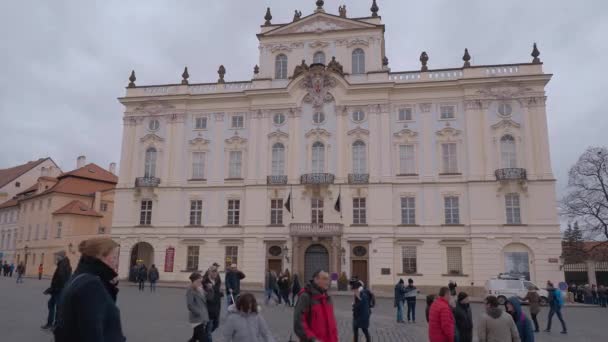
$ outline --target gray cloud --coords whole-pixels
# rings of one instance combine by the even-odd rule
[[[223,63],[228,71],[227,80],[250,80],[253,66],[258,63],[257,34],[267,5],[271,5],[275,23],[290,21],[296,8],[309,15],[314,8],[314,0],[238,0],[130,1],[119,0],[93,1],[60,0],[52,1],[21,0],[0,2],[0,36],[4,50],[0,57],[0,146],[4,147],[0,159],[0,168],[44,156],[51,156],[66,170],[73,169],[77,155],[86,154],[89,160],[106,167],[110,161],[119,161],[122,129],[122,108],[115,98],[122,96],[130,69],[136,69],[139,85],[178,82],[184,66],[189,66],[192,82],[215,81],[217,67]],[[532,42],[539,43],[546,71],[555,75],[548,87],[548,117],[554,170],[561,189],[565,184],[568,169],[587,146],[607,144],[602,136],[608,127],[608,120],[603,112],[602,94],[608,87],[604,63],[608,50],[605,37],[608,32],[608,2],[600,0],[588,0],[583,3],[561,0],[517,0],[505,1],[467,0],[455,1],[433,0],[422,1],[380,0],[380,13],[386,26],[386,47],[393,71],[419,69],[418,57],[423,49],[430,54],[430,68],[459,67],[464,48],[469,47],[475,64],[491,64],[529,62]],[[325,6],[330,13],[337,13],[337,6],[346,2],[350,16],[368,16],[371,0],[328,0]]]

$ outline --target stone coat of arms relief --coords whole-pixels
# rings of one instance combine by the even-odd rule
[[[311,103],[316,110],[322,107],[324,103],[332,102],[335,98],[328,91],[336,86],[336,81],[326,70],[324,66],[320,65],[313,65],[310,69],[300,85],[307,91],[307,95],[303,98],[305,103]]]

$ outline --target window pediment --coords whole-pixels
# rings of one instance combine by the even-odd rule
[[[514,129],[518,129],[522,126],[510,119],[504,119],[499,122],[491,126],[494,130],[501,130],[499,129],[505,130]]]
[[[245,146],[247,142],[247,139],[244,138],[237,135],[225,140],[225,142],[228,148],[239,148]]]
[[[327,130],[320,128],[314,128],[305,134],[305,137],[308,138],[312,137],[316,139],[323,138],[328,138],[332,135]]]
[[[164,141],[164,139],[155,134],[151,133],[149,133],[140,139],[141,142],[148,143],[159,143]]]
[[[348,136],[351,136],[356,139],[359,139],[363,137],[368,137],[370,133],[369,130],[359,127],[355,127],[357,128],[353,129],[348,132],[347,133]]]
[[[463,132],[452,127],[446,127],[436,132],[436,134],[439,140],[446,141],[453,141],[461,137],[462,133]]]
[[[270,132],[272,133],[268,134],[268,138],[271,139],[278,141],[284,141],[289,139],[289,135],[286,133],[282,131],[278,130],[279,131]]]
[[[406,128],[401,130],[400,131],[393,134],[394,137],[403,141],[409,141],[417,139],[418,133]]]
[[[209,143],[210,145],[210,140],[209,140],[199,137],[196,138],[189,141],[190,145],[194,148],[201,149],[208,147]]]

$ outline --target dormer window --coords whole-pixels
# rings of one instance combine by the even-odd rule
[[[358,48],[353,51],[352,56],[352,73],[355,74],[364,74],[365,72],[365,53],[362,49]]]
[[[278,79],[287,79],[288,77],[287,73],[288,65],[288,60],[287,56],[283,54],[280,54],[276,56],[275,63],[275,78]]]
[[[323,52],[319,51],[315,53],[313,57],[313,63],[324,64],[325,64],[326,60],[325,55]]]

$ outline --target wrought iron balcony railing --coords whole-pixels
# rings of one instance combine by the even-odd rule
[[[158,187],[161,181],[160,178],[152,177],[137,177],[135,181],[135,187]]]
[[[518,180],[527,180],[527,176],[526,169],[522,168],[505,168],[501,169],[497,169],[495,172],[496,179],[499,181]]]
[[[329,173],[307,173],[309,174],[305,174],[301,175],[300,182],[302,184],[318,185],[322,185],[333,184],[334,182],[334,175]]]
[[[369,182],[369,174],[367,173],[361,174],[349,174],[348,177],[348,183],[351,184],[368,184]]]
[[[283,185],[287,184],[288,178],[286,175],[269,175],[271,176],[267,176],[267,184],[270,185]]]
[[[290,226],[290,234],[293,236],[332,236],[341,235],[343,230],[343,225],[336,223],[323,223],[319,224],[315,223],[291,223]]]

